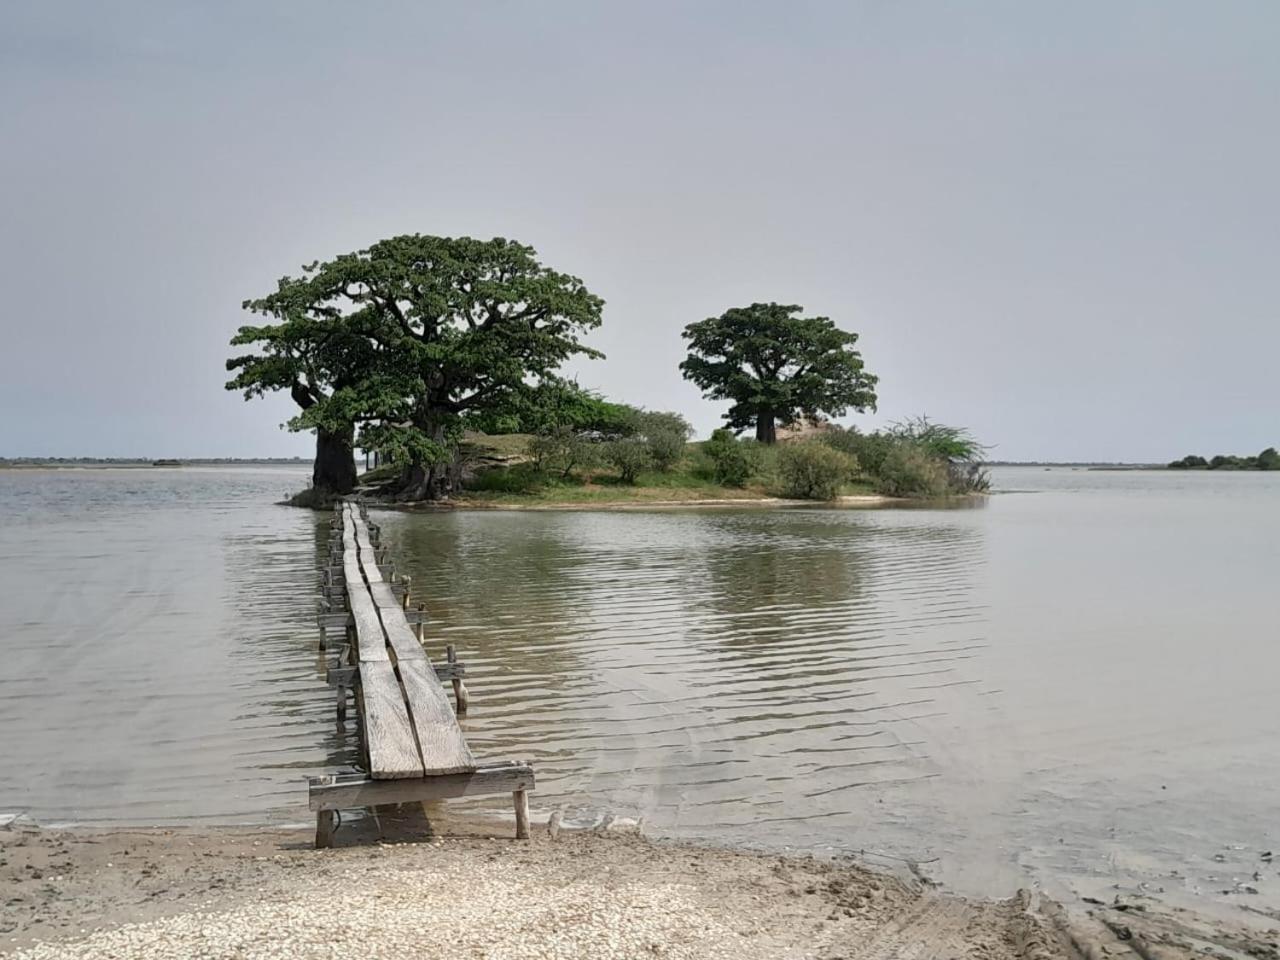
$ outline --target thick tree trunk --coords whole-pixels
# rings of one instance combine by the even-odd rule
[[[457,466],[451,459],[438,462],[409,464],[405,469],[397,499],[408,501],[447,499],[455,487],[457,479]],[[447,430],[442,422],[419,426],[434,442],[443,448],[447,447]]]
[[[396,498],[403,501],[438,500],[446,500],[457,486],[457,469],[453,461],[428,464],[412,464],[406,467],[403,474],[401,488]]]
[[[354,488],[357,476],[353,448],[353,430],[337,433],[317,430],[316,449],[313,471],[312,484],[315,489],[341,495],[349,494]]]
[[[756,441],[766,444],[774,444],[777,438],[776,433],[776,416],[771,412],[759,414],[757,418],[756,433]]]

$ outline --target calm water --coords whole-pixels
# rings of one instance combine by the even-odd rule
[[[642,816],[650,833],[738,844],[861,852],[875,863],[905,858],[959,889],[997,893],[1030,879],[1092,889],[1146,881],[1187,896],[1208,895],[1254,869],[1258,850],[1279,848],[1280,653],[1276,593],[1280,577],[1280,475],[1004,469],[995,474],[1000,495],[967,509],[382,514],[387,542],[434,618],[434,652],[453,641],[470,667],[473,708],[467,731],[477,755],[532,757],[540,775],[535,807]],[[353,759],[332,727],[332,698],[320,679],[313,614],[318,519],[271,503],[305,480],[300,469],[184,468],[0,473],[0,634],[4,667],[0,674],[0,810],[26,810],[46,822],[305,821],[305,776]]]

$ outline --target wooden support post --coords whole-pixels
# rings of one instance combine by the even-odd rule
[[[516,839],[525,840],[530,838],[529,825],[529,810],[526,790],[521,789],[513,793],[516,824]]]
[[[411,577],[408,575],[403,575],[399,582],[404,585],[404,594],[402,600],[403,609],[408,610],[410,605],[410,593]]]
[[[347,708],[347,690],[346,685],[340,681],[336,685],[336,694],[337,698],[336,707],[337,724],[340,729],[344,727],[346,718]]]
[[[336,810],[319,810],[317,814],[317,826],[315,842],[315,848],[321,849],[333,847],[333,840],[336,824]]]
[[[416,636],[419,642],[423,642],[424,636],[425,604],[420,602],[417,606],[419,616],[414,627]]]
[[[328,601],[323,599],[317,599],[317,609],[319,632],[319,650],[323,652],[326,648],[326,634],[325,615],[330,611],[330,605]]]
[[[455,699],[456,714],[461,717],[467,713],[469,704],[469,696],[464,683],[460,678],[454,678],[452,683]],[[457,663],[456,649],[452,643],[446,646],[446,661],[452,665]]]

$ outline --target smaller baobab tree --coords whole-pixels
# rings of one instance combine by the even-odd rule
[[[838,329],[828,317],[801,317],[802,306],[756,302],[748,307],[730,309],[721,316],[689,324],[682,335],[689,345],[689,356],[679,365],[685,378],[698,385],[707,399],[732,401],[724,422],[734,433],[754,427],[757,441],[768,444],[776,442],[776,426],[823,414],[837,418],[851,409],[860,412],[875,409],[877,378],[865,371],[861,354],[854,347],[859,335]]]

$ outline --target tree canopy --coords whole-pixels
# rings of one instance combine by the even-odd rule
[[[802,306],[758,303],[742,308],[734,308],[717,317],[689,324],[682,335],[689,345],[689,356],[680,365],[683,375],[703,389],[705,398],[732,401],[724,421],[735,432],[754,426],[758,441],[774,443],[777,424],[820,415],[841,416],[850,408],[860,412],[875,409],[877,378],[865,371],[861,355],[854,347],[859,335],[838,329],[828,317],[801,317]]]
[[[379,450],[405,467],[405,498],[445,496],[453,482],[449,466],[467,417],[494,418],[520,409],[521,399],[554,377],[555,370],[573,355],[600,356],[578,339],[600,323],[603,304],[578,278],[543,267],[532,248],[514,241],[408,235],[383,240],[366,249],[304,267],[302,276],[281,278],[274,293],[245,303],[245,308],[276,320],[275,325],[242,328],[234,343],[260,343],[261,358],[233,358],[249,385],[260,381],[264,390],[281,388],[291,365],[278,360],[283,344],[306,344],[310,356],[321,343],[360,341],[363,361],[354,365],[352,379],[327,378],[333,389],[311,391],[314,402],[289,424],[294,430],[359,425],[358,445]],[[308,381],[295,375],[289,386]]]

